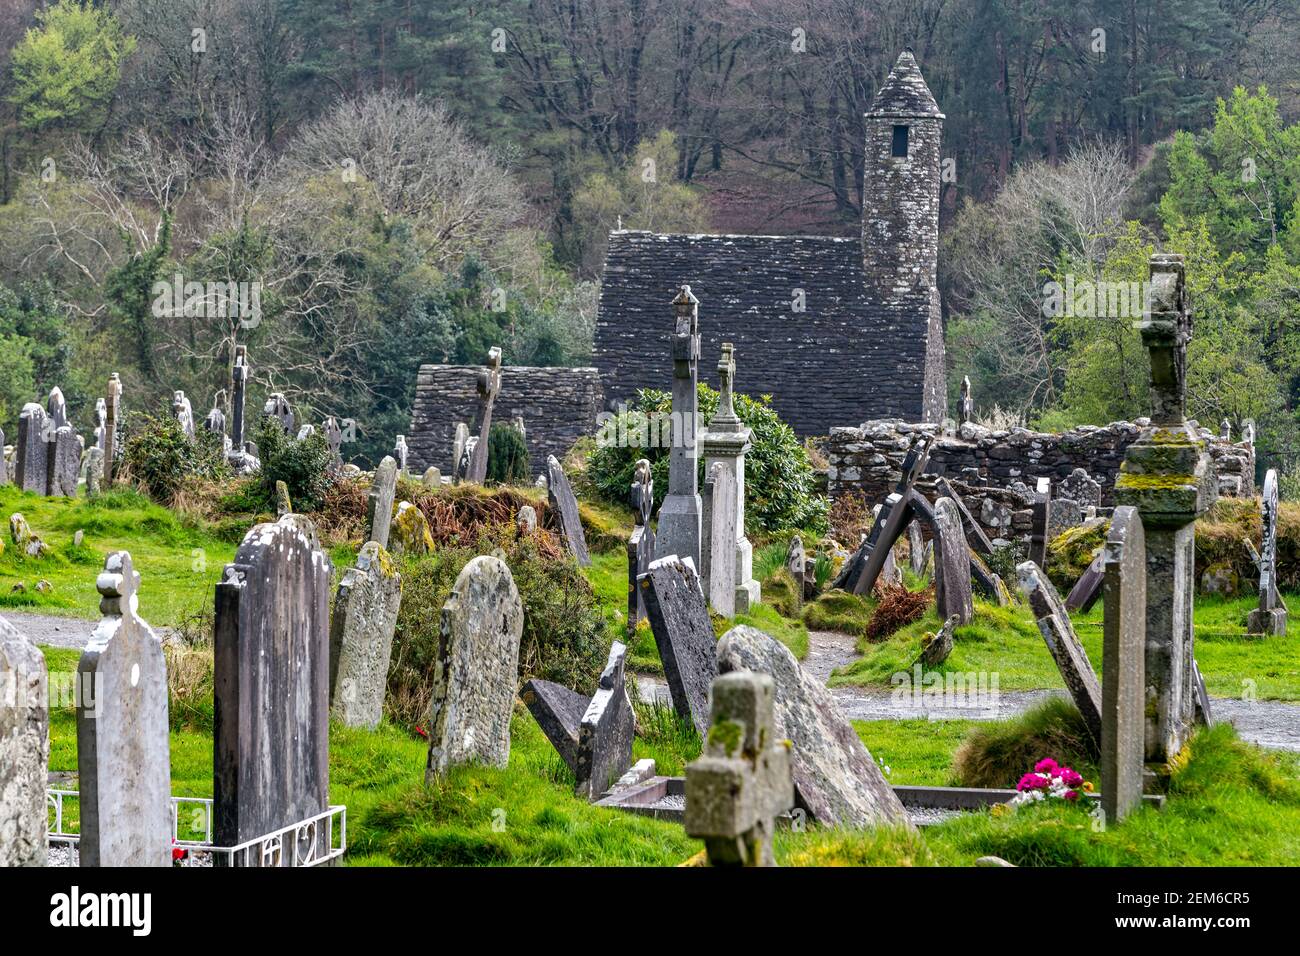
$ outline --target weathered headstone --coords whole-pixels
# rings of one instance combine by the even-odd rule
[[[1068,476],[1059,483],[1058,490],[1059,497],[1075,501],[1083,508],[1091,508],[1095,509],[1101,507],[1102,489],[1101,484],[1095,480],[1082,468],[1075,468]]]
[[[300,442],[308,439],[316,434],[316,429],[314,425],[310,423],[305,423],[300,426],[296,435],[296,440]]]
[[[399,503],[396,515],[392,523],[390,535],[393,554],[427,554],[433,551],[435,547],[427,518],[416,505],[406,501]]]
[[[684,823],[687,835],[705,840],[708,862],[714,866],[775,866],[772,844],[776,816],[792,808],[795,799],[789,748],[776,736],[774,713],[775,683],[770,675],[742,671],[718,676],[711,688],[711,721],[702,756],[686,767],[686,806]]]
[[[275,483],[275,492],[276,512],[278,517],[293,513],[293,509],[288,487],[286,482],[278,479]]]
[[[807,554],[801,536],[797,534],[792,536],[787,549],[785,568],[793,581],[793,593],[792,597],[796,611],[801,606],[803,598],[804,582],[807,564]]]
[[[596,692],[589,703],[580,723],[576,755],[577,795],[592,800],[597,799],[619,779],[632,763],[632,751],[635,723],[632,706],[625,687],[626,646],[617,640],[612,644],[606,666],[599,679]]]
[[[1105,578],[1104,569],[1105,553],[1104,549],[1094,559],[1076,582],[1065,600],[1065,606],[1068,611],[1088,613],[1102,593],[1103,583]]]
[[[909,563],[913,574],[919,577],[924,573],[925,542],[919,520],[914,520],[908,524],[907,530],[909,546]]]
[[[1141,804],[1143,790],[1146,609],[1146,563],[1143,527],[1136,509],[1128,506],[1116,507],[1103,555],[1105,584],[1102,689],[1101,776],[1101,801],[1106,820],[1117,824]]]
[[[709,538],[708,545],[710,557],[708,576],[709,603],[714,610],[725,617],[733,617],[736,612],[736,530],[735,525],[737,488],[734,474],[720,462],[714,465],[711,496]]]
[[[956,490],[946,478],[941,476],[936,481],[936,487],[940,496],[947,497],[953,500],[961,517],[963,529],[972,548],[983,555],[991,555],[994,550],[991,542]]]
[[[216,588],[214,636],[214,839],[218,846],[235,846],[325,812],[329,805],[329,708],[331,560],[319,544],[314,526],[306,517],[290,514],[272,523],[259,524],[248,532]],[[278,852],[267,856],[254,853],[248,861],[253,866],[287,866],[326,854],[331,843],[327,825],[311,825],[286,838]]]
[[[1257,608],[1249,612],[1247,622],[1247,632],[1252,634],[1285,635],[1288,621],[1287,609],[1282,603],[1277,586],[1277,533],[1279,500],[1277,471],[1269,468],[1264,481],[1261,502],[1262,526],[1262,545],[1259,555],[1259,596]]]
[[[424,473],[422,479],[422,485],[425,489],[436,490],[440,488],[442,483],[441,472],[435,467],[430,466]]]
[[[775,685],[774,704],[775,739],[789,739],[797,803],[822,825],[864,829],[880,824],[909,825],[908,815],[856,731],[840,710],[828,688],[811,676],[803,672],[790,650],[769,635],[748,626],[738,626],[728,631],[717,645],[717,660],[720,674],[749,671],[771,675]]]
[[[1027,599],[1044,640],[1073,699],[1094,739],[1100,743],[1102,731],[1102,700],[1101,685],[1054,586],[1034,561],[1025,561],[1017,567],[1020,589]]]
[[[569,768],[576,776],[578,765],[578,744],[579,732],[590,701],[587,697],[560,684],[540,679],[533,679],[525,683],[520,693],[521,698],[545,735]]]
[[[970,562],[970,575],[972,586],[1001,607],[1009,606],[1012,602],[1010,593],[1000,576],[996,574],[977,552],[973,548],[968,550]]]
[[[921,497],[914,494],[914,484],[928,464],[932,437],[923,435],[914,439],[902,464],[900,478],[893,493],[887,497],[866,538],[851,558],[847,560],[832,583],[833,587],[861,595],[870,594],[880,573],[893,547],[915,515],[913,500]]]
[[[332,468],[340,468],[342,464],[341,446],[344,438],[344,431],[335,416],[328,416],[322,426],[325,439],[330,452]]]
[[[501,375],[502,353],[500,347],[494,347],[489,350],[486,368],[478,373],[476,384],[480,403],[478,440],[473,449],[465,479],[471,483],[482,484],[486,478],[489,452],[491,423],[494,403],[501,387]]]
[[[963,377],[961,386],[959,410],[959,424],[966,424],[973,421],[974,417],[974,407],[969,377]]]
[[[1033,561],[1040,569],[1046,570],[1049,551],[1052,501],[1048,497],[1031,503],[1031,529],[1028,553],[1029,560]]]
[[[637,585],[637,578],[646,572],[653,558],[655,545],[655,534],[650,522],[653,508],[653,481],[650,463],[647,459],[639,459],[635,467],[630,492],[630,502],[634,512],[634,527],[627,544],[628,570],[628,601],[626,629],[630,639],[635,632],[638,622],[646,617],[644,600]]]
[[[392,521],[397,479],[397,463],[390,457],[385,457],[376,469],[368,495],[368,510],[369,540],[376,542],[383,548],[387,548]]]
[[[34,491],[42,496],[48,494],[48,416],[45,409],[37,403],[26,403],[20,413],[16,456],[15,483],[24,491]]]
[[[291,405],[283,393],[275,392],[269,396],[263,408],[263,415],[276,421],[287,435],[295,435],[295,415]]]
[[[467,449],[469,441],[469,433],[468,426],[463,422],[457,422],[454,433],[452,453],[452,484],[457,484],[464,479],[468,468]]]
[[[673,362],[672,431],[669,461],[669,490],[660,507],[656,540],[656,557],[677,556],[690,559],[695,568],[700,568],[702,559],[702,504],[699,492],[697,466],[699,453],[698,366],[700,354],[698,301],[685,284],[673,301],[675,327],[671,341],[671,353]]]
[[[107,405],[103,396],[96,398],[95,415],[96,426],[95,428],[96,446],[103,450],[105,446],[106,429],[107,419]]]
[[[536,533],[537,529],[537,516],[536,511],[531,505],[522,505],[516,515],[516,526],[518,531],[521,536],[530,536]]]
[[[923,638],[921,651],[918,660],[928,667],[935,668],[945,662],[952,652],[955,642],[955,628],[959,624],[955,615],[946,619],[939,631],[933,634],[928,634]]]
[[[375,542],[367,542],[360,551],[355,565],[345,573],[335,597],[330,632],[330,701],[333,715],[347,726],[375,728],[382,717],[392,645],[402,594],[401,577],[385,551]]]
[[[232,454],[242,455],[245,451],[245,411],[247,384],[251,370],[245,345],[235,346],[235,354],[232,370],[231,432]]]
[[[0,867],[45,866],[47,859],[47,768],[49,751],[48,716],[48,674],[44,656],[36,646],[6,620],[0,617]]]
[[[552,455],[547,458],[548,496],[550,507],[556,512],[566,544],[570,552],[581,566],[590,566],[591,560],[588,552],[576,497],[559,461]]]
[[[973,617],[973,604],[971,578],[971,551],[967,543],[958,509],[952,499],[941,497],[935,503],[934,541],[935,545],[935,590],[938,615],[943,620],[956,616],[958,625],[969,624]]]
[[[702,737],[708,728],[708,688],[717,672],[715,655],[716,641],[711,621],[693,561],[675,556],[665,556],[654,561],[638,581],[659,652],[675,711],[692,722]]]
[[[111,487],[116,477],[116,460],[119,452],[117,442],[117,424],[120,414],[120,400],[122,393],[122,387],[118,373],[114,372],[110,376],[106,396],[105,447],[104,465],[105,471],[104,487]]]
[[[179,423],[184,434],[191,439],[195,436],[195,429],[192,405],[190,401],[182,390],[176,390],[173,395],[172,406],[174,416]]]
[[[399,434],[396,439],[392,455],[398,466],[399,475],[404,476],[408,476],[408,465],[409,449],[404,435]]]
[[[137,614],[139,578],[126,551],[111,552],[95,584],[101,596],[101,618],[79,660],[76,712],[80,823],[80,862],[82,866],[170,866],[172,840],[167,669],[161,641]]]
[[[65,497],[75,497],[78,483],[81,455],[81,439],[75,432],[71,425],[65,424],[50,432],[46,450],[47,472],[46,482],[48,495],[61,495]]]
[[[434,666],[429,732],[430,746],[425,779],[430,781],[453,766],[471,762],[505,768],[509,757],[511,712],[517,686],[519,648],[523,625],[523,606],[508,566],[495,556],[479,556],[465,564],[442,611],[438,653]]]

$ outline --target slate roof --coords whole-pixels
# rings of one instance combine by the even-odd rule
[[[859,238],[661,234],[638,231],[612,232],[603,275],[594,364],[600,369],[606,406],[634,397],[637,387],[671,388],[672,372],[669,337],[673,324],[671,302],[681,284],[689,284],[698,298],[702,346],[700,378],[717,388],[716,366],[723,340],[736,344],[736,391],[752,395],[772,393],[774,406],[800,435],[826,434],[830,427],[886,417],[917,420],[921,416],[929,294],[913,293],[887,305],[876,300],[865,285]],[[804,289],[806,312],[796,313],[791,304],[797,289]]]
[[[866,115],[880,115],[906,117],[944,117],[926,83],[911,51],[907,50],[900,55],[883,86],[877,93]]]

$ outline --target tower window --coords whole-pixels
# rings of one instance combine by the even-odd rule
[[[908,157],[909,127],[906,125],[894,125],[892,139],[892,156],[904,158]]]

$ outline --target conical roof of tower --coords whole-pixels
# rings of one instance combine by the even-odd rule
[[[920,70],[910,49],[901,53],[886,82],[876,95],[867,115],[904,116],[928,116],[944,118]]]

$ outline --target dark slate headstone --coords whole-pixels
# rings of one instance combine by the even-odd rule
[[[37,403],[27,403],[20,412],[16,456],[14,483],[24,491],[34,491],[42,496],[48,494],[48,417],[45,409]]]
[[[48,679],[45,658],[39,649],[7,621],[0,617],[0,867],[45,866],[47,861],[47,770],[49,750],[48,727]]]
[[[82,447],[79,437],[71,426],[66,424],[51,431],[47,447],[47,494],[75,497],[78,485]]]
[[[579,730],[591,699],[557,683],[539,679],[532,679],[526,683],[520,693],[521,698],[545,735],[570,769],[576,774],[578,765],[577,755]]]
[[[550,505],[557,513],[565,541],[570,551],[581,566],[590,566],[591,560],[588,552],[576,497],[559,461],[553,455],[547,458],[548,497]]]
[[[79,662],[76,716],[81,839],[79,845],[81,866],[170,866],[172,841],[167,670],[161,641],[137,614],[139,575],[134,571],[128,551],[111,552],[97,580],[102,618],[92,634]]]
[[[870,594],[890,552],[915,514],[911,500],[921,497],[915,494],[913,486],[928,464],[932,436],[922,436],[914,439],[901,465],[901,474],[894,493],[887,497],[875,519],[868,535],[851,558],[847,560],[831,586],[860,595]]]
[[[1102,697],[1100,683],[1056,590],[1044,573],[1031,560],[1018,565],[1019,584],[1029,603],[1045,642],[1077,707],[1094,738],[1100,743],[1102,733]]]
[[[935,505],[935,523],[934,527],[936,603],[939,617],[944,620],[956,616],[958,626],[969,624],[973,617],[973,606],[971,576],[971,551],[967,543],[956,504],[950,498],[939,498]]]
[[[690,720],[702,736],[707,730],[709,718],[708,690],[717,672],[715,635],[697,574],[692,561],[670,555],[651,563],[649,571],[637,580],[642,592],[675,710],[679,715]]]
[[[1107,543],[1102,553],[1105,598],[1102,678],[1101,801],[1107,822],[1118,823],[1141,804],[1145,740],[1146,555],[1144,530],[1137,511],[1129,505],[1115,508]]]
[[[631,702],[625,689],[625,669],[626,645],[616,641],[612,644],[606,667],[600,677],[596,691],[587,708],[580,725],[577,748],[577,795],[593,800],[598,799],[626,772],[632,761],[632,751],[635,723]]]
[[[300,515],[289,514],[272,523],[259,524],[248,532],[216,588],[214,639],[215,683],[214,706],[214,839],[218,846],[234,846],[326,811],[329,805],[329,649],[331,560],[320,547],[312,522]],[[254,853],[249,865],[290,865],[296,854],[299,859],[328,853],[329,834],[320,828],[287,841],[279,855],[265,861]]]
[[[1065,606],[1068,611],[1080,611],[1087,613],[1101,595],[1105,576],[1104,571],[1105,554],[1103,549],[1094,559],[1080,577],[1071,590],[1065,601]]]

